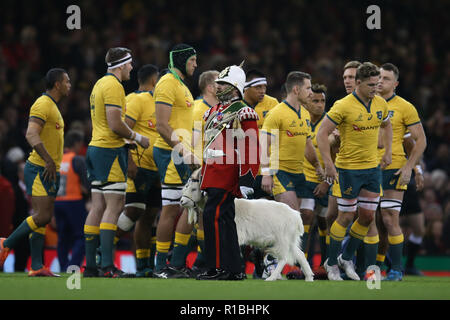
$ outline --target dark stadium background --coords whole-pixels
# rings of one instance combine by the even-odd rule
[[[245,69],[258,68],[268,76],[268,94],[280,98],[280,89],[288,72],[294,70],[306,71],[312,75],[313,81],[323,83],[328,87],[327,108],[345,94],[342,79],[342,66],[349,60],[370,61],[379,65],[390,61],[400,68],[400,84],[396,92],[410,101],[417,107],[427,135],[428,144],[424,159],[426,188],[420,195],[420,202],[426,217],[427,232],[421,254],[448,255],[450,251],[450,125],[449,116],[450,92],[450,27],[450,1],[256,1],[229,0],[224,2],[164,1],[113,1],[109,0],[69,2],[63,1],[21,1],[1,0],[0,8],[0,173],[11,181],[16,192],[20,192],[18,186],[17,165],[9,160],[14,158],[13,148],[18,147],[24,152],[26,158],[30,149],[24,137],[29,109],[33,102],[44,90],[43,76],[50,67],[62,67],[69,71],[73,87],[70,96],[59,104],[67,128],[77,128],[84,131],[87,144],[90,138],[89,94],[94,84],[106,71],[104,60],[107,48],[124,45],[133,51],[134,67],[130,81],[124,84],[127,93],[137,89],[136,72],[141,65],[151,63],[163,68],[167,67],[169,49],[176,43],[183,42],[194,46],[198,53],[198,68],[193,79],[187,81],[195,97],[199,94],[196,80],[203,70],[220,69],[230,64],[238,64],[245,59]],[[75,3],[81,7],[81,30],[68,30],[66,26],[66,7]],[[381,30],[368,30],[366,7],[372,4],[380,5],[381,12]],[[23,205],[17,203],[13,224],[23,220]],[[1,219],[0,230],[7,232],[10,226]]]

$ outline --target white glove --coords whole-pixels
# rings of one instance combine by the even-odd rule
[[[248,196],[254,194],[254,189],[249,187],[243,186],[242,187],[241,185],[240,190],[242,194],[245,199],[248,199]]]

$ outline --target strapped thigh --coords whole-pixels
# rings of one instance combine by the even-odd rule
[[[377,208],[380,201],[380,197],[379,196],[375,197],[363,197],[359,196],[357,200],[358,200],[358,207],[362,208],[367,210],[376,211]]]
[[[356,212],[357,210],[357,199],[353,199],[337,198],[338,210],[342,212]]]

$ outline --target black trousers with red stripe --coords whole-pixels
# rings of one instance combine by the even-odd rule
[[[206,188],[208,198],[204,210],[203,215],[205,250],[206,263],[208,268],[220,268],[232,273],[238,273],[242,271],[242,265],[235,221],[234,220],[235,214],[234,195],[226,190],[217,188]]]

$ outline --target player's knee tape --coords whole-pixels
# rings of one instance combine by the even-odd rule
[[[326,214],[328,209],[327,207],[323,207],[319,210],[318,215],[320,217],[326,218]]]
[[[130,231],[134,225],[136,223],[130,219],[124,212],[122,212],[119,217],[117,224],[118,227],[122,230],[126,231]]]
[[[300,210],[303,209],[314,211],[315,205],[315,200],[313,199],[302,199],[301,203]]]
[[[358,200],[358,207],[368,210],[374,211],[377,209],[380,199],[380,197],[371,198],[369,197],[358,197],[357,202]]]
[[[162,201],[162,206],[173,205],[178,205],[182,196],[182,192],[183,186],[176,186],[162,185],[161,191]]]
[[[144,210],[146,209],[146,205],[145,203],[141,203],[133,202],[134,203],[129,203],[124,206],[127,207],[132,207]]]
[[[103,183],[99,181],[93,181],[91,185],[92,192],[97,192],[107,194],[118,194],[125,195],[126,190],[127,186],[126,182],[111,182]]]
[[[342,212],[356,212],[357,210],[357,199],[350,199],[338,198],[337,201],[338,206],[338,210]]]
[[[399,212],[401,211],[402,203],[402,201],[401,200],[393,199],[381,198],[380,206],[382,209],[391,210]]]

